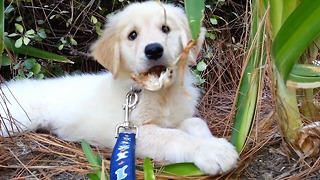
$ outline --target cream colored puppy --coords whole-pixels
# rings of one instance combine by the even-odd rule
[[[163,6],[156,2],[146,2],[142,3],[134,3],[109,18],[103,35],[92,47],[92,55],[105,67],[111,72],[93,75],[69,76],[58,78],[42,80],[25,80],[9,82],[1,85],[0,113],[1,117],[1,134],[7,136],[18,131],[33,131],[39,128],[46,128],[59,137],[68,141],[79,141],[83,139],[94,145],[112,148],[115,143],[114,133],[116,125],[124,121],[124,112],[122,108],[127,92],[133,87],[140,90],[139,97],[139,102],[135,109],[131,112],[130,121],[139,127],[136,151],[137,157],[143,158],[147,156],[157,160],[168,160],[172,162],[193,162],[206,173],[213,175],[231,170],[237,163],[238,155],[235,149],[226,139],[214,137],[203,120],[194,116],[199,95],[198,90],[194,86],[195,79],[191,73],[189,67],[186,67],[183,86],[179,86],[179,76],[175,64],[180,54],[190,39],[186,17],[182,9],[169,4],[163,4]],[[132,80],[132,76],[144,73],[155,67],[171,68],[169,85],[153,91],[145,89]],[[195,48],[190,52],[188,62],[195,61],[204,38],[204,29]]]

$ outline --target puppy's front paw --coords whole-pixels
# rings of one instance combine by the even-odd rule
[[[225,139],[221,138],[222,139],[214,139],[213,142],[209,142],[211,139],[207,141],[203,144],[196,150],[194,162],[203,172],[211,175],[215,175],[230,171],[231,170],[237,166],[237,162],[239,156],[234,146],[231,144]]]

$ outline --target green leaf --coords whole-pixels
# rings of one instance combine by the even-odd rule
[[[299,64],[295,64],[288,78],[286,85],[290,88],[295,88],[293,89],[302,88],[307,89],[320,87],[320,67],[316,65]]]
[[[15,19],[17,22],[21,22],[22,21],[22,17],[20,16],[19,16]]]
[[[34,35],[35,33],[36,32],[32,29],[29,30],[24,33],[27,35]]]
[[[60,11],[60,14],[68,14],[70,12],[68,11]]]
[[[24,71],[20,69],[19,71],[18,69],[18,75],[23,78],[26,78]]]
[[[265,41],[265,24],[267,15],[267,11],[260,20],[259,15],[260,13],[257,8],[261,6],[261,1],[253,1],[251,8],[252,19],[251,24],[250,35],[249,39],[248,44],[249,49],[246,55],[246,59],[244,63],[244,69],[237,94],[234,121],[231,136],[231,142],[236,148],[239,154],[243,150],[248,138],[247,138],[250,133],[256,114],[257,110],[257,103],[259,100],[259,94],[261,86],[260,82],[261,82],[263,72],[263,68],[266,60],[266,56],[265,52],[266,48],[264,43]]]
[[[18,62],[18,63],[13,66],[14,71],[15,70],[19,69],[19,68],[21,65],[21,61]]]
[[[41,65],[39,63],[35,63],[31,70],[33,70],[31,71],[35,74],[39,74],[41,70]]]
[[[3,54],[0,56],[0,66],[7,66],[11,65],[11,61],[9,57]]]
[[[73,19],[74,18],[69,18],[66,23],[66,27],[70,27],[68,26],[72,23]]]
[[[11,5],[7,6],[5,10],[4,11],[4,13],[1,9],[0,11],[0,14],[8,14],[14,10],[14,7],[10,4]],[[5,1],[4,0],[0,0],[1,3]],[[4,9],[4,4],[3,3],[3,7]],[[1,16],[4,17],[4,16],[5,15]]]
[[[103,31],[102,31],[101,27],[101,23],[99,22],[98,21],[95,25],[95,29],[96,33],[100,36],[98,37],[102,36]]]
[[[96,159],[100,166],[102,165],[102,159],[100,155],[98,154],[96,154]]]
[[[213,53],[212,52],[208,52],[205,56],[205,58],[211,59],[212,57],[213,59]]]
[[[161,168],[163,168],[163,173],[172,175],[187,176],[200,176],[205,174],[198,168],[198,167],[193,164],[195,163],[177,163],[173,164],[167,165]]]
[[[206,79],[204,79],[200,77],[199,79],[198,77],[198,83],[201,84],[205,83],[206,81]]]
[[[31,59],[28,59],[24,61],[24,65],[25,69],[29,70],[30,69],[35,65],[36,61],[34,58],[29,58]]]
[[[272,30],[274,37],[277,34],[282,24],[282,20],[283,8],[284,1],[282,0],[269,0],[270,4],[270,19],[272,26]]]
[[[63,49],[64,45],[65,44],[62,44],[58,46],[58,49],[61,50]]]
[[[30,43],[30,39],[27,37],[23,37],[22,40],[23,38],[23,43],[24,45],[28,45]]]
[[[211,39],[211,40],[215,40],[216,38],[216,34],[207,32],[205,36]]]
[[[212,25],[217,25],[218,23],[217,19],[215,18],[210,18],[210,21]]]
[[[286,20],[277,34],[272,47],[272,55],[275,61],[276,66],[280,73],[284,81],[286,81],[294,65],[299,58],[305,50],[311,43],[314,39],[320,35],[320,8],[319,1],[311,0],[303,0],[300,4],[290,16]]]
[[[154,180],[156,179],[154,173],[153,167],[151,161],[152,160],[148,157],[146,157],[144,161],[144,180]]]
[[[47,37],[46,33],[44,29],[40,29],[37,33],[39,36],[39,37],[43,39],[47,38]]]
[[[62,44],[66,44],[67,42],[63,36],[62,38],[61,36],[60,41]]]
[[[14,37],[19,35],[21,35],[16,33],[12,33],[6,36],[10,37]]]
[[[56,17],[56,15],[52,15],[48,18],[51,20]]]
[[[16,48],[20,48],[22,46],[23,42],[23,37],[21,37],[15,41],[15,45],[14,45]]]
[[[205,5],[204,0],[185,0],[185,7],[188,20],[189,24],[189,27],[191,32],[191,36],[193,41],[197,41],[200,30],[202,25],[202,21],[204,17],[204,11]]]
[[[74,38],[70,38],[70,40],[71,44],[76,46],[78,44],[76,40]]]
[[[96,174],[90,173],[91,174],[87,174],[88,178],[91,180],[101,180]]]
[[[57,54],[52,53],[29,46],[23,45],[22,42],[22,37],[21,40],[21,44],[22,44],[19,48],[15,47],[15,41],[11,39],[5,37],[4,39],[4,43],[6,47],[7,48],[11,51],[13,51],[13,52],[27,55],[43,59],[51,60],[59,62],[69,63],[73,63],[73,62],[66,58]]]
[[[196,69],[195,69],[191,72],[195,75],[199,75],[198,76],[200,75],[200,71],[199,71]]]
[[[37,20],[37,24],[40,25],[44,24],[44,21],[42,20]]]
[[[24,30],[23,26],[17,23],[15,23],[15,26],[16,30],[22,34]]]
[[[91,165],[99,167],[97,166],[99,166],[99,162],[97,161],[97,157],[93,151],[88,143],[84,140],[82,140],[81,143],[82,150],[83,150],[86,157],[88,161]]]
[[[291,72],[291,74],[298,75],[298,76],[315,77],[320,77],[320,66],[315,65],[301,64],[295,64]]]
[[[92,15],[90,20],[92,20],[90,21],[94,24],[96,24],[98,21],[96,17]]]
[[[28,75],[27,73],[26,78],[30,78],[35,74],[32,72],[28,72]]]
[[[196,69],[201,72],[205,70],[207,66],[207,65],[204,61],[200,61],[197,65]]]
[[[93,151],[92,150],[89,144],[84,140],[82,140],[81,143],[82,149],[88,161],[92,167],[95,172],[95,173],[99,178],[100,180],[101,178],[101,174],[100,167],[102,166],[98,165],[101,163],[97,161],[97,157]]]
[[[36,75],[36,78],[39,79],[43,79],[45,77],[44,74],[40,73]]]

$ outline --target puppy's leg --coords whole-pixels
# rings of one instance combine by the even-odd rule
[[[189,118],[185,120],[178,126],[178,129],[180,129],[185,132],[195,137],[204,138],[211,138],[213,137],[206,123],[206,122],[199,118]]]
[[[220,172],[224,172],[228,171],[234,167],[236,166],[238,158],[238,154],[236,151],[235,147],[225,139],[223,138],[218,138],[212,135],[211,131],[210,131],[206,122],[200,118],[189,118],[184,121],[180,124],[178,128],[196,138],[205,140],[205,143],[203,146],[207,146],[205,144],[209,145],[212,145],[211,156],[217,156],[216,159],[218,159],[217,163],[219,164],[220,168]],[[198,156],[199,159],[203,158],[200,156]]]
[[[139,128],[139,136],[137,140],[137,156],[142,158],[147,156],[159,160],[168,160],[172,162],[193,162],[203,171],[208,174],[214,175],[231,170],[235,167],[237,163],[238,155],[234,147],[223,138],[216,138],[211,135],[211,138],[208,133],[207,126],[204,133],[198,133],[194,132],[190,134],[186,131],[183,131],[179,129],[174,129],[164,128],[154,125],[145,125]],[[191,124],[198,121],[194,119],[189,121]],[[197,128],[201,129],[201,120],[200,120]]]

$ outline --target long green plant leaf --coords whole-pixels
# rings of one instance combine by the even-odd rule
[[[287,141],[290,142],[294,141],[297,137],[297,133],[300,128],[302,124],[302,123],[298,107],[296,90],[294,89],[288,89],[282,78],[280,76],[279,72],[275,70],[273,74],[276,80],[276,85],[277,90],[276,92],[275,103],[276,111],[278,115],[278,121],[280,125],[280,127]],[[275,67],[272,69],[276,69]]]
[[[316,0],[303,0],[299,5],[286,20],[280,29],[275,38],[274,42],[272,46],[272,56],[275,61],[275,64],[282,78],[286,82],[292,69],[299,58],[305,50],[311,43],[314,39],[320,35],[320,2]]]
[[[269,0],[270,6],[273,8],[270,8],[270,19],[272,26],[272,32],[274,35],[274,37],[279,30],[282,24],[282,18],[284,2],[283,0]]]
[[[154,170],[152,165],[151,160],[149,157],[146,157],[144,161],[144,180],[154,180],[156,179],[154,174]]]
[[[96,179],[98,176],[98,179],[101,179],[101,161],[98,161],[102,159],[97,157],[93,151],[92,150],[89,144],[84,140],[82,140],[81,143],[82,149],[89,163],[92,167],[95,173],[93,174],[88,174],[89,177],[93,179],[92,180]]]
[[[275,40],[283,33],[283,27],[285,23],[289,19],[290,15],[295,11],[297,4],[299,4],[298,0],[292,0],[288,1],[282,0],[278,1],[276,0],[272,0],[271,7],[271,12],[275,13],[277,16],[274,17],[277,19],[271,19],[272,27],[272,36],[269,40],[269,43],[272,43],[271,55],[272,59],[272,63],[274,86],[275,84],[276,88],[274,88],[275,100],[275,106],[277,114],[279,118],[277,118],[282,132],[287,142],[291,142],[297,137],[297,133],[302,123],[300,116],[298,107],[297,102],[296,90],[287,88],[286,83],[282,77],[276,64],[276,60],[273,54],[274,47],[279,48],[274,45],[279,40]],[[288,64],[282,64],[283,68],[288,68]],[[291,59],[293,65],[298,59]],[[281,4],[282,9],[279,9],[279,4]],[[290,32],[286,32],[286,35],[290,34],[291,37]],[[277,23],[273,22],[278,19]],[[297,40],[295,43],[299,43]],[[292,53],[290,52],[284,52],[287,53]]]
[[[167,165],[161,168],[162,170],[163,168],[163,173],[172,175],[185,176],[200,176],[205,174],[198,168],[198,167],[193,164],[195,163],[177,163],[173,164]]]
[[[295,64],[291,72],[291,74],[299,76],[312,77],[320,77],[320,66],[316,65],[300,64]]]
[[[262,73],[263,67],[265,63],[266,58],[264,52],[264,41],[263,37],[264,33],[264,28],[265,20],[267,13],[264,13],[262,20],[259,19],[259,14],[258,7],[262,7],[261,1],[252,1],[252,7],[251,12],[253,12],[252,22],[251,25],[250,38],[248,43],[249,51],[247,55],[246,63],[244,69],[238,91],[236,103],[236,108],[234,120],[233,127],[231,135],[231,142],[236,148],[239,154],[242,151],[247,140],[247,138],[251,130],[254,118],[255,118],[258,99],[258,95],[260,90],[260,84]]]
[[[204,9],[205,5],[204,0],[185,0],[185,8],[189,24],[189,29],[190,27],[191,34],[193,41],[197,41],[198,35],[199,35],[202,24],[202,21],[204,17]]]
[[[54,53],[53,53],[42,50],[31,46],[23,45],[21,47],[17,48],[15,46],[15,41],[6,37],[4,37],[4,44],[7,49],[16,53],[24,54],[27,55],[39,58],[56,61],[59,62],[70,63],[74,63],[65,57]]]

